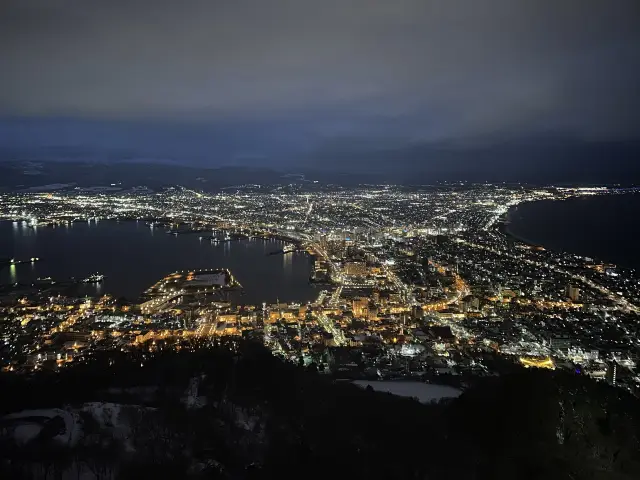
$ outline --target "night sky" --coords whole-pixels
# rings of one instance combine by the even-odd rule
[[[373,0],[110,0],[3,0],[0,12],[0,150],[3,158],[59,158],[79,152],[89,159],[139,159],[206,166],[247,165],[286,168],[321,165],[325,168],[378,168],[394,160],[407,167],[436,172],[468,168],[501,169],[507,164],[529,162],[543,166],[549,150],[580,162],[604,164],[608,145],[621,155],[613,162],[632,169],[640,135],[640,2],[636,0],[487,0],[483,1]]]

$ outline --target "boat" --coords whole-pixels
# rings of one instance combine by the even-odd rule
[[[104,275],[96,273],[97,274],[93,274],[86,278],[82,280],[82,283],[100,283],[104,280]]]
[[[283,248],[283,253],[290,253],[296,251],[297,248],[296,245],[292,244],[286,244]]]

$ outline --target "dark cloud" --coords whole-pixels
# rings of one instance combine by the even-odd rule
[[[324,139],[389,137],[395,142],[467,141],[533,132],[558,132],[580,138],[618,139],[637,138],[640,73],[640,3],[636,0],[532,0],[440,1],[418,0],[108,0],[4,0],[0,16],[0,115],[88,117],[102,119],[153,118],[228,125],[247,125],[250,133],[265,125],[276,143],[282,136],[274,126],[293,127],[300,140],[321,143]]]

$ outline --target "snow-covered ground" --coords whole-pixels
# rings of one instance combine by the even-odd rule
[[[54,408],[54,409],[27,410],[20,412],[6,415],[0,418],[2,424],[9,425],[13,425],[13,436],[17,444],[21,445],[25,444],[34,439],[40,434],[46,423],[56,417],[61,417],[65,426],[64,431],[53,437],[52,440],[59,443],[70,445],[74,445],[82,434],[81,426],[79,421],[78,415],[72,411]]]
[[[369,385],[376,391],[387,392],[395,395],[407,397],[416,398],[422,403],[428,403],[439,400],[443,398],[453,398],[457,397],[462,393],[461,390],[448,386],[406,381],[378,381],[356,380],[353,383],[365,389]]]
[[[184,395],[180,400],[190,409],[196,409],[201,408],[207,404],[207,400],[205,396],[198,396],[199,388],[201,382],[205,377],[204,375],[196,377],[192,377],[186,390]]]
[[[81,414],[89,414],[103,431],[109,433],[114,439],[127,440],[132,427],[128,423],[133,413],[134,418],[144,412],[154,410],[150,407],[103,402],[92,402],[84,404],[77,408],[67,407],[63,409],[55,408],[50,409],[28,410],[10,414],[0,417],[0,426],[4,427],[6,432],[13,438],[17,445],[24,445],[37,438],[49,422],[54,421],[55,417],[60,417],[64,423],[64,427],[59,429],[57,434],[47,439],[62,445],[74,446],[85,437],[85,430]]]

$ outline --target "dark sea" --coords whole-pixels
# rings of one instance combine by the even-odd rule
[[[108,294],[133,300],[162,277],[176,270],[210,268],[228,268],[245,289],[240,304],[259,304],[263,302],[292,301],[306,302],[317,297],[319,291],[309,284],[311,261],[308,255],[300,252],[274,255],[267,254],[282,249],[284,241],[253,239],[214,244],[196,234],[167,235],[162,228],[151,228],[143,222],[127,222],[103,221],[96,223],[75,223],[68,226],[30,228],[25,223],[11,222],[0,222],[0,259],[13,258],[21,260],[39,257],[39,262],[3,267],[0,271],[0,284],[19,283],[27,284],[39,277],[50,277],[59,282],[73,278],[82,279],[94,273],[104,274],[106,278],[102,284],[82,287],[87,295]]]
[[[512,209],[509,213],[508,231],[513,235],[522,239],[554,250],[575,253],[630,268],[640,269],[640,194],[627,194],[584,197],[558,201],[541,201],[522,204]]]

